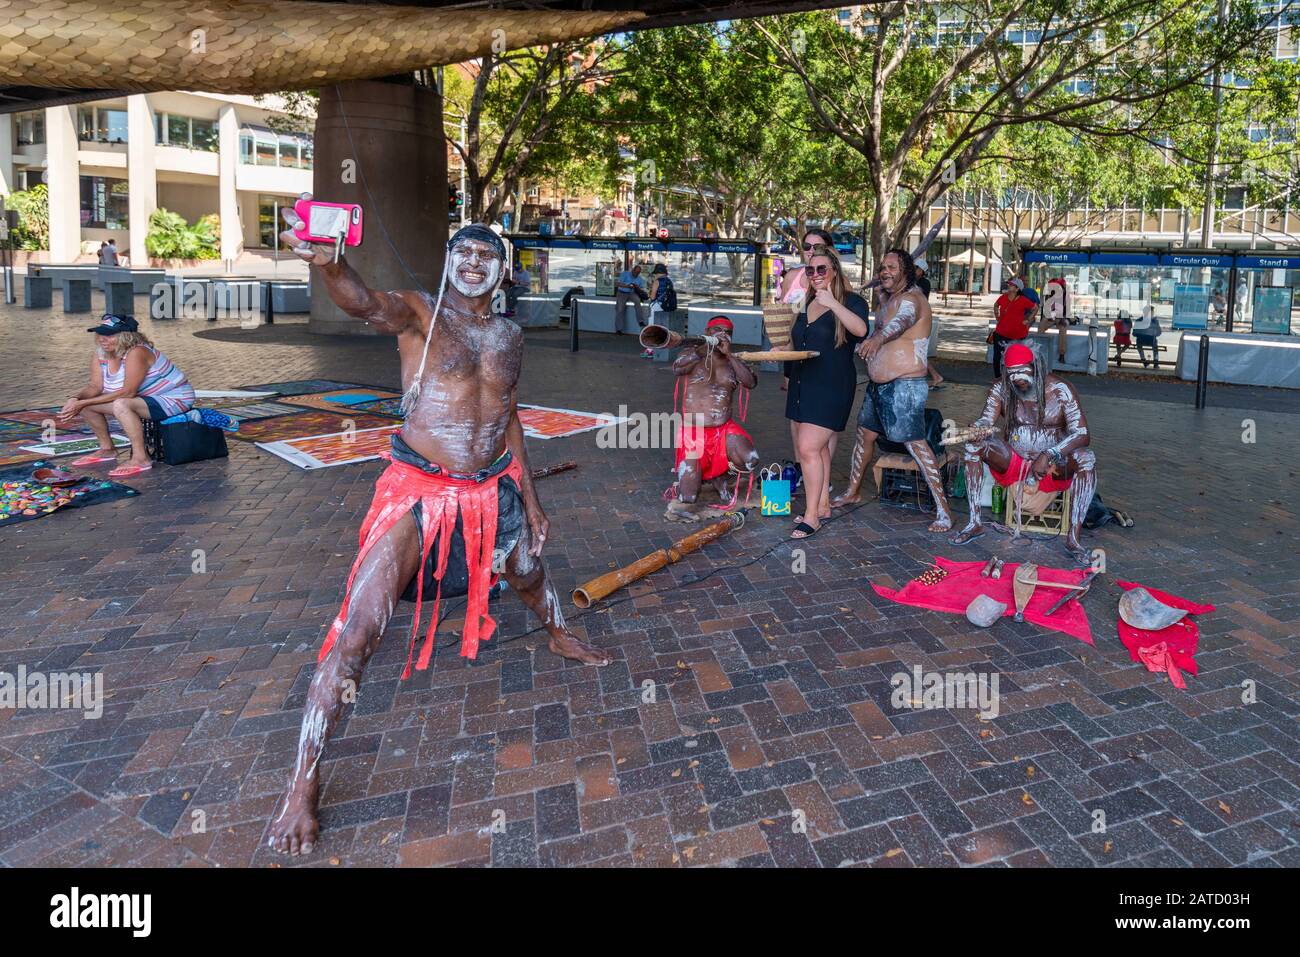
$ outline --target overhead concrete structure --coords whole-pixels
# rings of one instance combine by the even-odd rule
[[[407,4],[303,0],[132,0],[0,0],[0,113],[54,106],[117,94],[180,90],[247,95],[317,88],[321,93],[315,140],[314,193],[324,200],[361,203],[367,209],[365,243],[347,256],[376,288],[437,287],[447,235],[446,152],[438,92],[408,79],[418,71],[512,49],[630,30],[829,8],[840,4],[823,0],[740,2],[724,0],[417,0]],[[77,225],[76,170],[51,171],[51,247],[72,249]],[[313,296],[311,329],[326,333],[367,331],[341,314],[321,292]],[[231,196],[221,196],[223,258],[238,248]],[[131,219],[146,217],[154,202],[132,196]],[[231,136],[231,118],[222,115],[221,137]],[[57,129],[48,135],[75,138],[75,130]]]

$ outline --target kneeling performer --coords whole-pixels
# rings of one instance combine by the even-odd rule
[[[703,342],[684,349],[674,361],[673,370],[678,378],[675,391],[683,385],[682,425],[676,449],[676,480],[665,517],[673,521],[696,522],[701,517],[693,507],[704,481],[712,481],[723,501],[727,499],[726,476],[730,471],[738,477],[730,505],[737,502],[741,474],[752,476],[759,458],[750,436],[732,417],[732,397],[738,390],[750,390],[757,384],[757,375],[751,367],[731,354],[732,322],[723,316],[715,316],[706,324],[706,335],[715,339],[716,345]],[[741,391],[741,409],[746,406],[746,393]]]
[[[345,690],[355,695],[365,665],[376,648],[400,597],[417,601],[404,679],[414,667],[425,670],[435,647],[439,598],[468,594],[460,654],[471,659],[496,628],[487,605],[496,570],[545,624],[552,653],[589,664],[608,665],[611,656],[579,640],[565,625],[558,597],[539,558],[550,527],[533,486],[515,400],[523,353],[520,327],[490,312],[490,301],[505,266],[505,244],[488,227],[475,224],[460,229],[448,244],[438,302],[417,291],[372,291],[346,262],[336,262],[333,247],[303,242],[291,230],[302,222],[290,208],[283,211],[290,228],[279,237],[309,263],[335,303],[346,313],[396,337],[402,373],[404,424],[392,441],[391,463],[377,481],[374,499],[361,527],[359,552],[350,572],[343,604],[325,639],[307,697],[296,759],[287,789],[269,828],[269,846],[289,854],[310,853],[318,833],[319,757],[344,705]],[[422,597],[434,595],[434,611],[417,660],[415,653]]]
[[[866,361],[870,379],[859,411],[857,436],[851,459],[848,488],[831,503],[835,508],[859,502],[861,483],[873,456],[875,442],[880,434],[907,447],[935,501],[937,517],[928,529],[933,532],[949,531],[952,523],[935,454],[926,440],[925,412],[928,395],[928,345],[932,322],[929,303],[916,281],[915,266],[909,253],[902,249],[890,249],[881,260],[880,285],[887,298],[881,308],[874,333],[859,346],[859,353]]]
[[[994,383],[987,396],[985,407],[974,426],[994,426],[1001,415],[1004,419],[1000,431],[979,442],[966,444],[964,457],[970,521],[951,541],[961,545],[983,533],[980,504],[983,482],[983,463],[987,463],[996,482],[1004,487],[1025,481],[1044,493],[1070,489],[1070,513],[1066,547],[1072,559],[1081,565],[1090,564],[1090,557],[1079,542],[1080,529],[1096,488],[1095,455],[1090,448],[1089,429],[1073,385],[1045,371],[1043,361],[1027,345],[1011,345],[1004,354],[1002,378]]]

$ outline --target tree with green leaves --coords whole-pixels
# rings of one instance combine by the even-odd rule
[[[864,157],[875,201],[867,243],[877,253],[902,242],[926,209],[971,171],[1002,130],[1018,125],[1051,125],[1083,136],[1159,140],[1166,135],[1170,106],[1183,93],[1202,86],[1213,73],[1259,61],[1270,14],[1240,3],[1219,19],[1213,6],[1179,0],[989,0],[980,3],[942,3],[895,0],[862,8],[848,30],[830,13],[812,13],[753,21],[752,27],[767,39],[784,69],[799,80],[818,127]]]

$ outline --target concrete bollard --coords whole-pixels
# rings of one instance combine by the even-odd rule
[[[92,281],[88,278],[66,278],[62,280],[63,303],[63,313],[82,313],[91,311],[91,291]]]
[[[48,308],[52,306],[52,297],[53,283],[51,278],[29,275],[24,277],[24,308]]]
[[[129,280],[124,281],[118,280],[104,282],[105,302],[105,312],[115,315],[129,315],[134,316],[134,283]]]

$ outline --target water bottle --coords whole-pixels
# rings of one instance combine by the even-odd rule
[[[791,495],[794,496],[801,481],[801,469],[797,464],[787,461],[781,471],[781,478],[789,482],[791,489]]]

